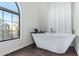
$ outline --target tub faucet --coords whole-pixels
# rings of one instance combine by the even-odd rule
[[[54,33],[57,32],[55,31],[51,28],[50,27],[50,31]]]

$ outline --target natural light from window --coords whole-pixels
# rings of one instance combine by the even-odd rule
[[[5,41],[9,40],[16,39],[20,38],[20,15],[19,8],[17,4],[18,3],[12,2],[0,2],[0,41]]]

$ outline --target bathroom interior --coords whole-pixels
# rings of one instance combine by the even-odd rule
[[[16,14],[20,16],[19,19],[19,23],[18,21],[19,27],[18,25],[19,29],[19,34],[18,38],[16,38],[18,36],[15,34],[11,37],[15,37],[14,39],[12,39],[6,40],[7,36],[3,36],[5,37],[3,41],[0,36],[0,55],[3,56],[78,56],[79,54],[79,2],[16,2],[18,6],[18,8],[17,8],[19,12],[20,13],[15,13],[15,12],[7,9],[0,6],[0,18],[1,18],[1,10],[4,9],[2,10],[8,12],[10,11],[10,13]],[[3,12],[4,17],[5,16],[5,12]],[[0,30],[2,29],[0,23]],[[0,2],[0,5],[1,5],[2,2]],[[5,3],[9,3],[11,2],[7,2]],[[1,32],[0,35],[1,37]],[[7,6],[9,6],[8,4]],[[1,24],[1,20],[0,22]],[[5,33],[4,35],[6,35]]]

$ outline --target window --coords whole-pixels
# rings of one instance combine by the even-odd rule
[[[0,2],[0,42],[9,40],[16,39],[20,38],[20,13],[19,8],[16,2],[15,3],[13,2]]]

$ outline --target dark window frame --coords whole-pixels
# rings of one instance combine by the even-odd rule
[[[18,10],[18,12],[11,10],[8,9],[0,6],[0,10],[11,13],[11,14],[15,14],[19,16],[18,20],[19,18],[19,23],[18,21],[19,25],[18,23],[19,27],[19,31],[18,38],[13,38],[5,40],[4,40],[3,36],[2,37],[3,41],[2,39],[0,42],[8,41],[11,40],[20,39],[20,10],[17,2],[13,2],[15,3]],[[2,18],[4,18],[3,14],[5,13],[2,13]],[[3,35],[4,33],[1,34]]]

